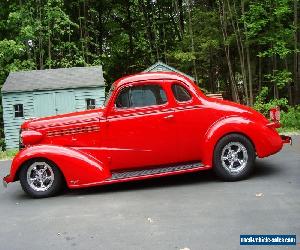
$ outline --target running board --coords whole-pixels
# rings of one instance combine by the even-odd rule
[[[198,162],[196,163],[188,163],[177,165],[170,166],[166,166],[154,168],[141,169],[124,171],[112,172],[112,176],[108,179],[105,180],[106,184],[108,182],[114,182],[123,181],[131,179],[142,179],[161,176],[180,174],[180,173],[189,172],[199,171],[200,170],[205,169],[205,167],[202,163]]]

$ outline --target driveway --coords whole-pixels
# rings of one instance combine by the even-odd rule
[[[251,247],[239,246],[239,234],[296,234],[300,243],[300,136],[294,136],[294,146],[286,145],[280,153],[265,159],[257,160],[254,174],[247,180],[231,183],[218,181],[210,171],[150,180],[87,189],[68,191],[57,197],[37,200],[32,199],[24,194],[18,182],[9,185],[7,189],[0,187],[0,249],[103,249],[107,250],[122,249],[191,249],[220,249],[224,250],[245,249],[255,249]],[[0,162],[0,177],[8,173],[10,161]],[[271,247],[254,248],[257,249],[266,249]],[[300,249],[299,245],[292,249]],[[277,249],[289,249],[281,247]]]

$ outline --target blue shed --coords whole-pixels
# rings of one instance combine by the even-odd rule
[[[18,148],[19,140],[19,129],[21,124],[27,119],[35,117],[42,117],[83,110],[89,109],[93,109],[102,105],[105,98],[105,82],[101,65],[94,67],[80,67],[53,69],[27,71],[19,72],[11,72],[7,78],[1,90],[2,94],[3,115],[5,139],[7,149]]]
[[[160,61],[157,62],[148,68],[143,71],[146,72],[173,72],[182,74],[189,78],[193,81],[195,81],[195,79],[193,77],[186,74]]]

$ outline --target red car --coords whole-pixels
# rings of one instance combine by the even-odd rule
[[[290,142],[291,138],[279,135],[276,130],[280,125],[275,112],[271,122],[261,114],[248,107],[231,102],[206,97],[191,80],[180,74],[161,72],[159,73],[144,73],[126,77],[120,79],[113,84],[103,108],[26,121],[21,127],[21,142],[24,147],[14,158],[9,175],[4,178],[4,184],[19,180],[25,192],[34,197],[47,197],[58,193],[64,184],[71,188],[79,188],[135,180],[200,171],[213,168],[218,176],[227,181],[233,181],[245,178],[251,173],[256,156],[262,158],[273,154],[279,151],[285,143]]]

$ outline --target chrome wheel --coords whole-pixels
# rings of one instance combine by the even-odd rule
[[[39,192],[43,192],[48,190],[52,185],[54,180],[54,173],[52,168],[48,163],[44,162],[40,161],[42,162],[35,162],[31,165],[29,167],[27,171],[27,182],[30,187],[34,190]]]
[[[223,149],[221,155],[221,160],[223,168],[227,170],[229,172],[233,174],[238,174],[246,167],[248,160],[248,153],[246,148],[242,143],[238,142],[229,142]]]

